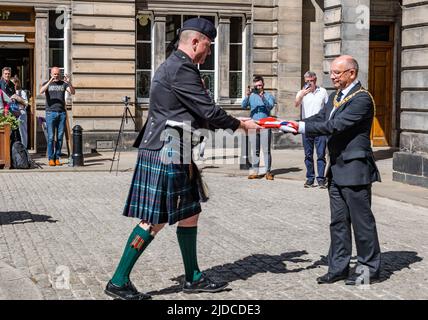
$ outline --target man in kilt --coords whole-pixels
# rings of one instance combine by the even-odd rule
[[[150,93],[150,103],[147,121],[134,145],[140,149],[131,186],[124,210],[122,215],[142,219],[130,235],[120,261],[112,278],[106,286],[105,293],[117,299],[130,300],[140,300],[149,299],[150,295],[138,291],[130,280],[130,274],[138,258],[166,223],[171,225],[178,222],[176,233],[183,260],[185,272],[184,292],[189,293],[222,291],[228,284],[224,282],[215,282],[202,273],[198,267],[196,246],[198,217],[201,210],[201,197],[199,189],[198,170],[192,160],[187,161],[181,152],[186,149],[186,142],[181,139],[184,134],[182,130],[178,149],[173,134],[168,133],[170,123],[190,123],[192,128],[215,128],[235,130],[240,128],[245,130],[261,128],[252,121],[241,121],[229,115],[213,102],[203,85],[197,64],[203,64],[207,56],[211,54],[210,46],[217,33],[213,23],[202,18],[193,18],[185,21],[180,31],[178,47],[157,70],[152,81]],[[171,157],[171,152],[180,153],[178,157],[181,161],[168,161]]]

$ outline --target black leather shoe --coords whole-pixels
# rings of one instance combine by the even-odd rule
[[[198,281],[192,282],[188,282],[186,281],[183,286],[183,292],[186,293],[190,293],[209,292],[213,293],[221,291],[228,286],[228,282],[215,282],[210,279],[204,274],[203,273],[201,277]]]
[[[320,284],[330,284],[336,282],[340,280],[343,280],[347,278],[347,275],[337,275],[335,276],[329,273],[326,273],[326,274],[322,276],[317,278],[317,283]]]
[[[371,284],[376,283],[380,281],[380,279],[379,275],[374,275],[369,277],[369,283],[366,283],[363,274],[356,273],[352,273],[345,281],[345,284],[348,285],[354,285]]]
[[[318,182],[318,185],[320,189],[327,189],[327,185],[325,181],[323,180],[322,180]]]
[[[131,281],[130,281],[123,286],[121,287],[115,285],[110,281],[109,281],[104,292],[108,295],[116,299],[123,300],[144,300],[151,299],[151,296],[147,294],[139,292],[138,291],[132,283]]]
[[[304,184],[304,188],[310,188],[315,187],[313,179],[312,181],[310,180],[306,180]]]

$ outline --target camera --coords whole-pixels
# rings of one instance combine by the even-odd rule
[[[123,96],[122,98],[122,102],[128,104],[131,98],[128,96]]]

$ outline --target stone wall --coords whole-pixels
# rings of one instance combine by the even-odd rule
[[[400,152],[395,154],[393,163],[394,171],[394,180],[417,185],[428,187],[428,164],[427,160],[428,150],[428,33],[428,5],[426,1],[407,0],[403,0],[403,11],[402,22],[403,26],[402,35],[402,61],[401,84],[401,107],[400,126],[401,130],[400,141]]]
[[[73,124],[79,124],[84,130],[84,149],[95,149],[112,148],[121,124],[121,118],[124,108],[122,101],[122,96],[129,96],[134,102],[135,90],[135,0],[105,1],[88,1],[74,0],[72,4],[72,38],[71,59],[73,78],[73,83],[76,88],[76,94],[73,98]],[[128,121],[123,128],[131,135],[136,129],[132,121]],[[130,105],[131,112],[135,115],[135,107]],[[126,141],[125,145],[128,145],[130,141]]]

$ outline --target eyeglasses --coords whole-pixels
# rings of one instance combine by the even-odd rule
[[[330,75],[333,75],[335,77],[339,77],[346,72],[352,69],[353,68],[348,68],[350,69],[347,69],[343,71],[339,72],[341,71],[330,71]]]

